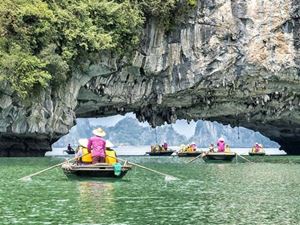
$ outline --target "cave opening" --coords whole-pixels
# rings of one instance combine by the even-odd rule
[[[234,127],[215,122],[201,120],[193,121],[189,121],[181,119],[172,124],[164,124],[153,129],[148,122],[139,122],[134,113],[128,113],[124,115],[119,115],[97,118],[77,118],[75,126],[71,128],[70,133],[62,137],[52,145],[53,152],[50,154],[61,154],[66,148],[68,144],[76,148],[79,138],[91,138],[93,129],[100,127],[106,131],[105,139],[111,141],[116,148],[138,148],[146,150],[152,145],[161,144],[166,141],[170,146],[178,147],[181,145],[186,145],[194,142],[202,150],[206,151],[209,145],[217,142],[218,137],[223,137],[230,146],[230,147],[243,149],[244,152],[248,152],[255,143],[260,143],[266,148],[270,149],[273,154],[283,154],[283,152],[278,150],[280,146],[275,142],[264,136],[260,133],[243,127]],[[143,153],[139,151],[134,153]]]

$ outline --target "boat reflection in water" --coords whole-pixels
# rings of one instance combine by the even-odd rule
[[[99,217],[105,217],[111,213],[112,210],[113,212],[115,207],[114,194],[114,184],[109,182],[85,181],[78,183],[79,195],[80,206],[80,210],[77,215],[81,215],[81,217],[85,219],[82,222],[85,224],[98,223],[95,221],[99,221]]]

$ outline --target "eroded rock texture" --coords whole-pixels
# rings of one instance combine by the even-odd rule
[[[70,129],[76,117],[94,117],[134,111],[140,121],[148,121],[153,125],[159,125],[166,121],[170,123],[178,119],[205,119],[249,128],[258,131],[276,141],[290,154],[300,154],[300,124],[300,0],[230,0],[199,0],[197,7],[187,14],[173,16],[179,21],[177,25],[167,30],[161,27],[155,18],[149,18],[145,25],[145,29],[140,48],[135,53],[132,59],[121,59],[102,52],[96,62],[88,63],[82,71],[74,71],[73,76],[67,83],[58,88],[45,91],[38,99],[26,104],[20,104],[14,100],[13,94],[3,85],[2,89],[0,122],[2,150],[2,155],[8,154],[10,149],[15,149],[14,144],[18,143],[21,154],[38,150],[42,153],[50,148],[50,144]]]

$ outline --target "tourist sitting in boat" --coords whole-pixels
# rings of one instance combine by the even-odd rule
[[[91,153],[89,153],[87,148],[88,140],[89,139],[79,139],[78,144],[79,142],[78,150],[76,154],[77,159],[77,163],[80,164],[91,164],[92,162],[92,157]]]
[[[96,135],[90,138],[89,138],[87,147],[89,152],[93,153],[92,154],[92,162],[93,164],[98,163],[105,163],[105,156],[106,142],[103,138],[106,134],[104,130],[102,128],[98,128],[94,130],[93,129],[93,134]]]
[[[210,144],[209,148],[209,152],[214,152],[214,144]]]
[[[219,138],[217,143],[218,151],[219,152],[224,152],[225,150],[225,142],[224,138],[220,137],[222,138]]]
[[[158,152],[165,151],[163,147],[159,145],[155,145],[153,146],[152,144],[151,148],[151,152]]]
[[[112,149],[114,145],[108,140],[106,142],[106,147],[105,154],[106,152],[105,161],[107,164],[113,165],[118,162],[117,157],[115,150]]]
[[[166,152],[168,148],[168,145],[166,141],[165,140],[162,146],[162,147]]]
[[[228,152],[226,153],[231,152],[231,150],[228,144],[226,144],[225,147],[225,152]]]
[[[255,144],[252,148],[252,152],[255,153],[257,153],[262,151],[262,147],[260,146],[263,146],[257,143],[255,143]]]
[[[256,143],[254,147],[254,152],[259,152],[260,151],[260,147],[258,143]]]
[[[181,145],[180,148],[179,152],[192,152],[196,151],[197,147],[195,143],[191,143],[190,145]]]
[[[186,152],[187,150],[187,146],[183,144],[182,145],[181,144],[178,152]]]

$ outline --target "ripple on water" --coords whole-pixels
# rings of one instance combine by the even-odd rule
[[[130,225],[159,224],[297,224],[300,220],[299,212],[300,208],[299,196],[300,192],[299,184],[300,180],[299,164],[244,163],[240,164],[205,164],[200,161],[185,165],[186,159],[181,159],[169,157],[163,158],[136,157],[131,160],[157,170],[180,178],[180,180],[165,182],[164,177],[138,168],[134,169],[121,182],[85,181],[68,180],[58,168],[36,177],[31,182],[20,182],[16,179],[60,162],[54,159],[48,158],[20,159],[0,159],[0,208],[1,224],[126,224]]]

